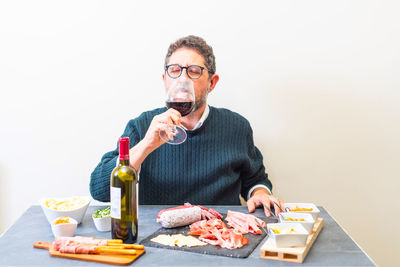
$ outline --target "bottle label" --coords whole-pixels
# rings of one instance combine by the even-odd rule
[[[111,217],[115,219],[121,219],[121,188],[115,187],[111,187],[110,190],[111,212]]]

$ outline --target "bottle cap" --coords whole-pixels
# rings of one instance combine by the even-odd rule
[[[129,137],[121,137],[119,140],[119,160],[129,160],[129,146],[130,140],[129,142]]]

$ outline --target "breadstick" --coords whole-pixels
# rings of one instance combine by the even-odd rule
[[[111,243],[122,244],[123,242],[123,240],[121,239],[93,239],[96,241],[106,241],[108,245],[108,243]]]
[[[121,239],[95,239],[93,240],[100,241],[105,241],[108,243],[106,244],[111,243],[122,244],[123,242],[123,240]]]
[[[117,246],[121,246],[126,249],[134,249],[143,250],[144,248],[144,246],[143,245],[131,244],[126,244],[122,243],[122,244],[113,243],[109,243],[106,245],[113,247],[113,248]]]
[[[104,246],[93,246],[96,248],[106,248],[121,249],[125,249],[125,247],[120,245],[119,243],[118,245],[108,246],[110,245]]]
[[[105,248],[96,248],[95,251],[97,253],[106,253],[111,254],[128,255],[133,255],[137,254],[136,251],[137,250],[129,249],[123,249]]]
[[[117,243],[122,244],[123,242],[123,240],[121,239],[103,239],[107,241],[107,243]]]

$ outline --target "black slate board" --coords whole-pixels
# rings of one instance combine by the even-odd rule
[[[199,247],[181,247],[175,246],[175,247],[164,245],[151,241],[151,239],[161,234],[169,234],[167,235],[180,234],[187,235],[190,230],[189,226],[183,226],[185,227],[180,227],[168,229],[162,227],[147,237],[141,240],[140,244],[147,246],[159,248],[163,248],[175,250],[185,251],[204,254],[223,256],[239,258],[245,258],[249,256],[266,235],[266,234],[263,230],[261,235],[257,235],[250,233],[244,235],[250,242],[241,248],[236,249],[232,249],[222,248],[218,246],[214,246],[209,244]],[[268,223],[274,223],[278,221],[276,218],[258,218]],[[223,213],[224,218],[227,217]]]

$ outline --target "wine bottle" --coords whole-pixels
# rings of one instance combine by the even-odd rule
[[[111,186],[110,191],[111,209],[112,239],[122,239],[124,243],[133,243],[137,241],[138,231],[138,221],[137,214],[138,216],[137,183],[137,173],[134,169],[130,167],[129,160],[129,138],[125,137],[121,137],[119,140],[119,164],[114,169],[111,174]]]

